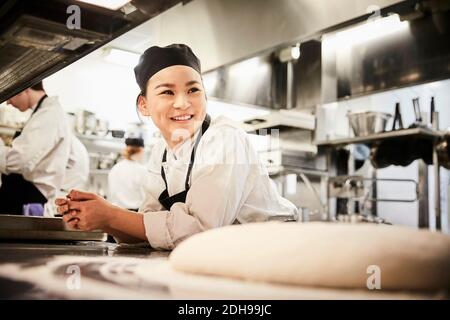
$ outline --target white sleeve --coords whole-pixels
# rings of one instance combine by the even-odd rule
[[[58,133],[59,127],[41,119],[30,119],[33,120],[40,120],[27,124],[20,136],[13,140],[11,147],[0,147],[0,172],[5,174],[14,173],[20,173],[25,176],[31,174],[35,168],[53,149],[57,144],[61,142],[62,135]]]
[[[179,242],[196,233],[209,229],[232,224],[235,220],[238,213],[253,187],[259,170],[258,163],[254,161],[254,155],[245,134],[235,131],[226,135],[225,141],[209,141],[205,143],[203,149],[199,148],[196,157],[193,173],[193,180],[185,203],[175,203],[170,211],[162,210],[158,200],[153,197],[148,198],[143,207],[144,215],[144,223],[147,237],[152,247],[162,249],[173,249]],[[201,158],[197,163],[197,158]]]

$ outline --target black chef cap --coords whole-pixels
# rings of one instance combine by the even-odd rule
[[[159,71],[165,68],[176,65],[184,65],[192,68],[201,74],[201,66],[199,60],[188,46],[183,44],[174,44],[164,47],[153,46],[147,49],[141,56],[138,64],[134,69],[136,80],[142,92],[145,92],[147,83],[150,78]]]
[[[125,140],[125,144],[128,146],[144,147],[144,140],[141,138],[128,138]]]

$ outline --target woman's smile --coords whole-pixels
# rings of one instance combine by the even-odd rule
[[[172,120],[178,123],[186,123],[193,119],[194,117],[194,115],[192,114],[180,114],[182,115],[177,115],[169,118]]]

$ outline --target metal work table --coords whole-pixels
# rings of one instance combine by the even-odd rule
[[[121,268],[140,261],[146,261],[167,259],[169,252],[163,251],[156,251],[147,246],[139,245],[119,245],[107,242],[93,241],[61,242],[63,241],[43,242],[34,241],[10,242],[1,241],[0,246],[0,299],[69,299],[73,298],[102,299],[131,298],[153,297],[163,299],[171,298],[167,289],[158,285],[144,287],[139,283],[134,282],[124,283],[119,283],[120,277],[127,274],[118,272],[120,263]],[[74,265],[78,266],[80,270],[82,290],[71,290],[65,287],[68,280],[72,275],[70,267]],[[55,267],[53,263],[59,259],[71,260],[72,262]],[[106,268],[111,278],[106,277],[101,271]],[[105,259],[100,263],[97,259]],[[108,289],[103,290],[103,286]]]

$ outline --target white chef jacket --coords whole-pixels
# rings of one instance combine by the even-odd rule
[[[31,117],[26,124],[20,136],[14,139],[11,147],[0,146],[0,173],[8,174],[13,173],[22,174],[25,180],[32,182],[49,201],[54,198],[56,191],[60,189],[63,181],[64,175],[70,152],[70,141],[69,137],[70,131],[66,117],[56,97],[47,97],[43,101],[40,107]]]
[[[85,189],[89,176],[89,156],[88,152],[86,148],[83,144],[76,136],[72,134],[70,138],[71,142],[71,147],[68,161],[63,182],[61,189],[62,192],[66,193],[72,189],[77,189],[81,190]]]
[[[173,151],[169,148],[164,140],[159,141],[152,150],[149,167],[151,178],[146,199],[139,211],[144,215],[144,223],[147,239],[152,247],[160,249],[172,249],[183,240],[196,233],[209,229],[232,224],[236,221],[242,223],[268,220],[270,216],[296,214],[298,209],[290,202],[280,196],[266,169],[260,160],[256,151],[250,143],[249,136],[235,123],[223,116],[213,120],[209,129],[205,132],[198,145],[190,183],[190,188],[186,198],[186,203],[175,203],[168,212],[157,199],[165,188],[161,173],[162,154],[167,147],[167,160],[165,168],[169,197],[185,189],[185,178],[190,157],[190,153],[195,137]]]
[[[149,181],[150,174],[147,168],[142,164],[135,160],[124,159],[117,163],[111,170],[108,176],[108,200],[114,204],[123,208],[134,209],[140,208],[146,196],[146,185]]]

